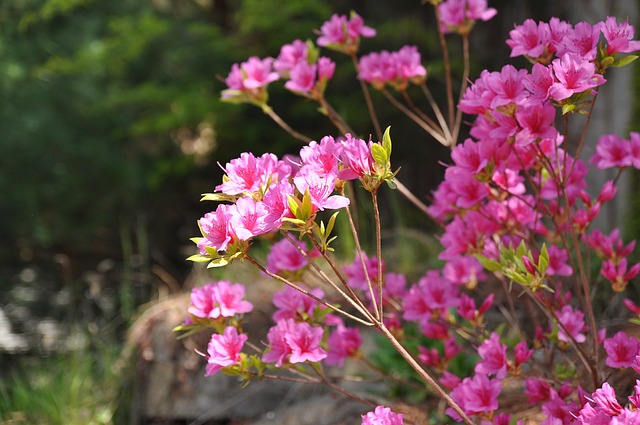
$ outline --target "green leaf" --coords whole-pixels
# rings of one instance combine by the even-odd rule
[[[211,260],[212,259],[208,256],[207,256],[200,254],[194,254],[196,255],[192,255],[186,259],[187,261],[198,262],[198,263],[207,262]]]
[[[389,161],[389,156],[387,152],[380,144],[374,143],[371,147],[371,153],[373,158],[375,162],[383,166],[387,165]]]
[[[565,115],[569,113],[574,111],[576,107],[575,104],[566,104],[562,106],[562,114]]]
[[[334,227],[336,219],[339,213],[340,212],[336,212],[330,217],[326,230],[326,234],[327,236],[330,235]]]
[[[631,63],[640,57],[636,55],[627,55],[629,56],[624,56],[616,60],[612,65],[612,66],[616,67],[620,67],[625,66]]]
[[[313,206],[309,190],[307,187],[303,196],[301,209],[302,217],[297,217],[302,219],[303,220],[307,220],[312,216],[313,212]]]
[[[289,208],[293,215],[297,218],[299,217],[300,211],[300,204],[299,200],[292,195],[287,195],[287,200]]]
[[[502,265],[498,262],[494,260],[488,258],[480,254],[476,254],[475,257],[481,264],[483,267],[489,271],[494,272],[501,271],[502,269]]]
[[[389,179],[387,179],[386,182],[390,189],[395,190],[397,189],[397,185],[393,180]]]
[[[382,142],[382,146],[385,150],[386,151],[389,158],[392,152],[392,144],[390,134],[390,126],[388,126],[385,131],[383,135]]]
[[[548,267],[549,263],[549,255],[546,246],[547,245],[543,243],[543,244],[538,262],[537,268],[539,273],[544,276]]]
[[[234,197],[230,195],[219,193],[204,193],[201,198],[200,201],[231,201],[235,198]]]
[[[211,260],[207,266],[207,268],[214,268],[223,267],[229,264],[229,258],[227,257],[220,257],[215,259]]]

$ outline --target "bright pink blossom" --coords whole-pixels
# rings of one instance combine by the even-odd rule
[[[564,326],[559,326],[558,333],[558,338],[560,341],[569,342],[573,338],[578,343],[586,342],[586,337],[583,332],[587,329],[584,319],[584,313],[578,310],[574,310],[571,306],[565,305],[557,315],[559,322]]]
[[[223,204],[219,204],[215,211],[205,214],[198,222],[202,232],[204,233],[204,237],[199,241],[197,245],[202,255],[208,255],[206,247],[212,248],[217,251],[225,251],[229,243],[231,243],[233,238],[230,228],[230,222],[232,215],[230,211],[232,205]]]
[[[358,328],[352,327],[346,327],[340,323],[335,330],[328,336],[327,343],[329,349],[326,361],[327,365],[337,365],[341,367],[344,365],[344,361],[347,357],[354,356],[358,351],[362,343],[362,338]]]
[[[587,60],[571,54],[566,54],[560,58],[553,61],[552,66],[557,82],[552,85],[549,92],[551,96],[556,100],[564,100],[576,93],[580,93],[596,87],[605,83],[607,81],[600,75],[595,73],[595,65]]]
[[[606,19],[601,29],[604,36],[607,42],[607,47],[606,52],[608,56],[616,53],[630,53],[640,50],[640,41],[633,40],[635,33],[635,28],[626,21],[618,23],[615,17],[609,16]]]
[[[273,304],[278,308],[272,317],[276,321],[281,321],[285,319],[305,320],[313,316],[315,310],[319,303],[312,298],[289,286],[285,286],[283,290],[276,292],[273,296]],[[318,298],[323,298],[324,292],[319,288],[313,288],[308,291]]]
[[[305,267],[308,263],[308,261],[300,251],[301,250],[306,253],[308,252],[305,242],[295,240],[293,243],[287,239],[282,239],[272,245],[269,253],[266,258],[267,264],[266,268],[271,272],[276,274],[282,271],[295,271]]]
[[[307,62],[308,52],[307,43],[298,39],[289,44],[282,46],[279,55],[273,64],[274,68],[281,76],[286,77],[291,70],[300,62]]]
[[[329,21],[324,22],[320,29],[321,34],[317,41],[318,45],[342,51],[349,53],[357,51],[360,37],[375,37],[376,31],[372,28],[364,25],[363,19],[357,13],[352,13],[350,20],[344,15],[333,14]]]
[[[206,356],[207,362],[205,376],[210,376],[216,373],[222,368],[236,364],[241,360],[240,354],[244,344],[248,338],[245,334],[238,334],[236,328],[230,326],[225,329],[223,334],[213,334],[209,343]]]
[[[543,22],[536,23],[531,19],[526,19],[522,25],[519,25],[509,32],[510,38],[506,42],[508,46],[512,49],[510,57],[515,57],[525,55],[531,58],[545,57],[551,49],[551,31],[548,24]]]
[[[273,223],[269,222],[267,218],[269,213],[263,201],[256,201],[250,197],[246,196],[237,200],[235,204],[229,210],[232,216],[230,220],[230,224],[232,231],[239,240],[245,241],[250,239],[255,236],[266,233],[274,229]]]
[[[475,365],[475,373],[481,373],[486,375],[493,374],[500,379],[506,377],[507,369],[506,346],[500,342],[500,336],[494,332],[493,332],[488,340],[487,338],[478,348],[478,353],[482,359]]]
[[[362,425],[404,425],[403,414],[398,414],[392,411],[390,408],[382,406],[377,406],[374,411],[369,412],[365,415],[362,415]]]
[[[329,173],[323,176],[318,175],[313,170],[307,169],[305,173],[303,168],[294,178],[294,183],[299,192],[304,194],[308,190],[313,208],[313,212],[326,209],[339,209],[348,206],[350,202],[349,198],[339,195],[332,195],[335,189],[335,185],[337,178],[336,173]]]
[[[624,368],[631,367],[637,354],[640,349],[640,343],[636,338],[628,336],[625,332],[620,331],[610,338],[604,340],[604,347],[607,354],[606,365],[613,368]]]
[[[530,404],[535,404],[549,400],[550,396],[550,390],[551,388],[549,383],[541,379],[537,378],[527,378],[524,382],[525,389],[524,393],[527,395]]]
[[[487,7],[487,0],[447,0],[438,4],[440,17],[440,24],[445,32],[453,32],[451,31],[465,32],[469,31],[473,22],[478,20],[487,21],[494,17],[497,13],[496,9]]]
[[[576,54],[585,60],[591,60],[595,59],[597,52],[597,46],[601,31],[602,23],[599,23],[592,25],[586,22],[581,22],[576,24],[573,30],[569,32],[564,42],[567,52]]]
[[[472,378],[466,378],[452,391],[450,395],[462,408],[466,413],[471,415],[494,411],[498,408],[498,396],[501,391],[501,383],[499,379],[490,379],[485,375],[481,374],[477,374]],[[459,415],[449,407],[445,412],[455,420],[460,420]]]
[[[340,159],[347,168],[340,171],[339,178],[343,180],[350,180],[373,174],[374,162],[370,147],[364,140],[352,137],[349,133],[345,135],[345,140],[342,142],[343,148]]]
[[[368,290],[368,281],[373,283],[377,282],[378,274],[378,262],[377,257],[373,256],[370,258],[362,251],[362,258],[357,255],[351,264],[344,267],[343,270],[347,278],[347,282],[350,287],[363,290]],[[382,265],[382,272],[384,275],[385,269],[385,264],[383,260]],[[364,260],[365,269],[362,264]]]
[[[567,251],[563,248],[553,245],[549,245],[547,249],[549,257],[549,264],[547,269],[546,274],[550,276],[568,276],[572,275],[573,271],[570,265],[567,264],[568,259],[569,259]]]
[[[619,415],[622,411],[622,407],[616,399],[616,395],[614,389],[606,382],[604,382],[601,387],[595,391],[592,395],[595,405],[596,410],[600,410],[609,415]]]
[[[608,134],[600,137],[596,146],[596,152],[592,157],[590,162],[600,169],[604,169],[616,167],[621,168],[631,166],[633,158],[630,153],[630,145],[629,141],[625,140],[614,134]]]
[[[312,326],[305,322],[296,322],[285,336],[285,340],[291,349],[291,353],[288,361],[293,364],[307,361],[316,362],[323,360],[327,357],[327,352],[320,347],[324,333],[322,327]]]

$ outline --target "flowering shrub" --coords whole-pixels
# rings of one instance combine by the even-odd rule
[[[523,56],[533,65],[525,70],[508,64],[498,71],[485,71],[467,88],[468,38],[476,21],[490,19],[497,13],[482,0],[450,0],[433,2],[448,71],[445,32],[462,36],[465,66],[457,112],[454,108],[451,75],[445,76],[449,102],[444,113],[431,97],[418,48],[411,46],[358,56],[362,38],[376,35],[357,14],[333,17],[323,24],[316,44],[352,57],[378,141],[361,139],[324,97],[336,65],[311,42],[296,41],[282,47],[278,58],[252,58],[231,68],[222,100],[255,104],[291,135],[305,143],[296,159],[246,153],[226,164],[224,181],[202,199],[220,203],[198,221],[202,236],[193,239],[199,251],[189,259],[218,267],[240,258],[286,286],[274,296],[274,323],[260,345],[247,348],[241,320],[252,308],[241,285],[222,281],[193,290],[188,320],[177,330],[193,332],[209,326],[215,329],[205,356],[208,376],[221,370],[245,380],[282,377],[289,372],[306,381],[323,384],[371,405],[371,411],[362,416],[362,424],[402,424],[406,417],[341,388],[326,375],[325,365],[341,367],[347,361],[363,360],[361,326],[381,333],[426,384],[424,391],[446,401],[448,417],[467,424],[509,424],[512,418],[500,405],[504,391],[519,392],[544,415],[544,424],[606,424],[639,423],[640,379],[633,388],[619,377],[640,370],[640,340],[625,332],[609,329],[594,298],[623,292],[640,270],[629,258],[636,242],[624,242],[618,228],[607,235],[591,226],[604,204],[614,199],[618,177],[626,168],[640,168],[640,135],[632,132],[628,140],[614,134],[601,136],[591,163],[598,169],[616,168],[618,175],[592,195],[586,186],[587,165],[580,158],[586,132],[577,140],[567,139],[576,114],[586,115],[586,129],[608,69],[627,65],[638,57],[626,54],[640,49],[632,26],[611,16],[598,24],[527,20],[513,29],[507,42],[512,57]],[[441,270],[425,270],[422,278],[408,285],[404,275],[387,270],[382,249],[378,193],[385,185],[398,190],[441,227]],[[389,127],[382,135],[368,89],[377,90],[440,143],[451,148],[451,161],[429,207],[408,191],[391,165],[392,143]],[[268,86],[280,79],[291,92],[319,103],[319,109],[335,126],[339,134],[315,141],[290,127],[268,104]],[[374,255],[362,251],[351,211],[356,185],[371,195],[377,244]],[[348,216],[357,252],[352,264],[341,264],[333,254],[334,226],[338,213]],[[253,240],[269,232],[281,235],[263,262],[251,250]],[[450,366],[460,355],[475,359],[475,366],[458,377]],[[420,111],[405,93],[421,89],[433,110]],[[407,348],[408,328],[417,328],[425,345]],[[458,143],[463,113],[468,115],[470,137]],[[628,298],[624,305],[639,317],[640,308]],[[320,280],[320,287],[310,287],[308,282]]]

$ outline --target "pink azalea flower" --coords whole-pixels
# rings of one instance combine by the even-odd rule
[[[329,173],[323,176],[318,175],[312,170],[306,170],[302,169],[294,178],[294,183],[299,192],[304,194],[308,189],[313,207],[313,211],[328,209],[337,209],[344,208],[350,204],[349,198],[339,195],[331,195],[335,189],[335,184],[337,180],[337,173]]]
[[[292,350],[286,340],[286,335],[292,331],[296,323],[291,319],[283,319],[277,321],[276,325],[270,328],[267,335],[269,349],[262,355],[262,361],[266,363],[274,363],[276,367],[281,367],[284,362],[288,360],[289,355],[291,354]]]
[[[570,334],[577,343],[581,343],[586,341],[586,336],[582,332],[587,329],[584,320],[584,314],[580,311],[576,311],[570,305],[565,305],[561,310],[557,316],[559,321],[564,327],[564,329],[559,326],[558,333],[558,339],[564,342],[568,342],[571,340],[569,336],[566,332]]]
[[[404,423],[402,414],[398,414],[390,410],[390,408],[382,406],[377,406],[374,411],[366,413],[368,414],[362,416],[362,425],[403,425]]]
[[[327,357],[326,351],[320,347],[324,333],[324,330],[320,327],[313,327],[305,322],[296,322],[284,336],[286,342],[291,349],[291,353],[288,361],[293,364],[307,361],[316,362],[323,360]]]
[[[472,139],[468,138],[463,143],[456,146],[451,153],[451,157],[456,165],[471,174],[479,174],[489,163],[490,159],[489,155],[490,151],[481,148],[486,145],[484,145],[474,142]]]
[[[198,222],[201,229],[205,236],[197,244],[202,255],[207,255],[206,247],[211,247],[218,251],[225,251],[228,245],[232,240],[232,234],[230,228],[230,222],[232,215],[230,211],[232,206],[225,204],[219,204],[215,211],[205,214]]]
[[[358,78],[373,85],[378,90],[382,89],[384,85],[396,79],[396,68],[393,62],[393,56],[387,51],[382,51],[380,52],[373,52],[363,56],[359,59],[358,74]]]
[[[309,94],[314,87],[316,82],[316,76],[317,66],[314,64],[309,64],[306,62],[298,62],[290,71],[290,80],[285,83],[286,88],[292,91],[307,94]]]
[[[281,226],[283,218],[293,218],[293,215],[290,210],[288,203],[288,195],[294,196],[294,186],[287,181],[279,181],[278,183],[270,187],[269,191],[265,194],[263,201],[268,213],[264,219],[266,223],[271,223],[274,228]]]
[[[485,375],[481,374],[477,374],[472,378],[466,378],[452,391],[450,395],[462,408],[468,414],[477,414],[494,411],[498,408],[498,396],[501,391],[501,383],[499,379],[490,379]],[[447,408],[446,413],[457,421],[461,419],[457,413],[450,408]]]
[[[567,99],[575,93],[580,93],[605,83],[607,81],[600,75],[595,73],[595,65],[588,61],[577,56],[569,54],[566,54],[559,59],[553,61],[552,66],[555,76],[558,81],[551,86],[550,91],[550,95],[556,100],[560,100]]]
[[[351,53],[357,51],[360,37],[364,37],[368,38],[377,35],[374,29],[364,25],[363,19],[354,12],[351,17],[348,21],[347,16],[334,14],[329,21],[324,22],[320,29],[321,34],[317,41],[317,45]]]
[[[305,242],[300,241],[296,241],[297,247],[293,245],[288,239],[282,239],[272,245],[269,253],[266,259],[267,263],[266,267],[270,272],[278,274],[282,271],[295,271],[304,267],[308,264],[308,260],[302,254],[299,249],[301,249],[305,252],[308,252]]]
[[[320,57],[317,62],[318,72],[318,79],[320,83],[325,82],[333,78],[334,73],[336,64],[330,59],[326,57]]]
[[[308,51],[307,43],[298,39],[289,44],[282,46],[279,55],[273,64],[275,70],[283,77],[287,77],[289,73],[298,63],[307,61]]]
[[[448,261],[446,263],[443,268],[443,276],[450,282],[456,285],[467,285],[474,286],[477,282],[485,279],[486,277],[482,266],[475,258],[471,257],[461,256]]]
[[[516,120],[522,129],[516,134],[516,143],[519,145],[527,145],[541,139],[555,139],[558,133],[554,125],[556,112],[556,108],[548,102],[532,104],[528,107],[519,108],[516,112]]]
[[[347,168],[340,171],[339,176],[340,180],[350,180],[373,174],[373,167],[374,161],[371,154],[370,146],[364,140],[352,137],[351,134],[346,134],[343,143],[343,148],[340,159]]]
[[[317,301],[295,289],[289,286],[285,286],[284,290],[276,292],[273,296],[273,304],[277,307],[277,311],[273,315],[274,321],[281,321],[287,319],[304,320],[313,316],[315,310],[318,305]],[[321,288],[313,288],[308,291],[319,299],[325,295]]]
[[[442,376],[439,380],[442,385],[446,388],[450,389],[454,389],[456,387],[460,384],[462,380],[457,376],[447,371],[444,371]]]
[[[327,340],[327,345],[329,349],[326,361],[327,365],[337,365],[343,368],[344,364],[344,361],[347,357],[354,356],[358,351],[362,343],[362,338],[358,328],[349,327],[339,324],[335,330],[330,334]]]
[[[372,283],[377,282],[378,272],[378,264],[377,257],[373,256],[370,259],[363,251],[360,258],[356,253],[354,261],[349,265],[343,267],[343,270],[347,278],[347,282],[350,287],[357,289],[366,290],[368,289],[367,276]],[[382,272],[384,275],[385,269],[385,264],[383,260],[382,265]],[[364,260],[366,271],[363,269],[362,260]]]
[[[320,144],[313,140],[306,146],[301,149],[300,153],[300,157],[304,166],[310,167],[315,173],[321,176],[334,172],[337,168],[339,163],[338,161],[343,147],[340,143],[335,142],[334,138],[330,136],[326,136],[321,139]]]
[[[251,153],[244,152],[239,158],[234,159],[227,163],[224,169],[227,179],[224,183],[216,186],[216,190],[229,195],[237,195],[248,192],[255,192],[270,179],[275,175],[279,175],[283,174],[282,165],[274,154],[264,154],[258,159]]]
[[[215,288],[215,283],[209,283],[200,288],[193,288],[190,296],[191,300],[191,304],[188,309],[188,313],[199,318],[216,318],[220,316],[220,311],[218,307],[216,307]]]
[[[600,137],[596,146],[596,152],[592,157],[590,162],[600,169],[604,169],[616,167],[621,168],[631,166],[633,157],[630,154],[630,143],[626,140],[624,140],[615,134],[608,134]]]
[[[231,317],[237,314],[241,314],[248,313],[253,310],[253,305],[249,302],[243,299],[245,295],[245,287],[240,283],[233,284],[225,280],[220,280],[214,288],[215,299],[219,305],[220,315],[223,317]]]
[[[492,73],[486,70],[483,70],[480,75],[465,92],[463,97],[458,106],[460,110],[468,114],[475,114],[480,115],[488,111],[493,99],[496,95],[494,91],[489,88],[489,81],[494,73]]]
[[[628,282],[640,273],[640,263],[635,264],[631,268],[627,270],[628,266],[626,258],[622,258],[617,265],[612,261],[607,260],[602,263],[601,273],[603,277],[612,282],[612,289],[616,292],[622,292],[625,288]]]
[[[241,64],[241,68],[244,77],[243,82],[243,86],[248,89],[259,89],[264,87],[274,81],[279,79],[278,73],[272,71],[273,58],[267,58],[261,59],[255,56],[250,58],[245,62]]]
[[[236,364],[241,360],[240,354],[244,344],[248,338],[245,334],[238,334],[236,328],[230,326],[225,329],[223,334],[213,334],[209,343],[206,357],[207,363],[205,376],[210,376],[216,373],[222,368]]]
[[[245,241],[250,239],[255,236],[266,233],[274,229],[273,224],[267,221],[268,210],[263,202],[254,200],[250,197],[246,196],[237,200],[235,204],[229,211],[232,216],[230,220],[230,225],[232,230],[239,240]]]
[[[445,179],[451,183],[451,189],[459,196],[456,200],[456,206],[463,208],[472,208],[481,203],[489,195],[489,191],[486,185],[480,182],[467,172],[457,167],[448,167],[445,173]]]
[[[604,340],[604,347],[607,354],[606,365],[613,368],[626,368],[631,367],[637,354],[640,349],[640,343],[636,338],[628,336],[625,332],[620,331],[610,338]]]
[[[554,245],[549,245],[547,249],[549,256],[549,264],[547,269],[546,274],[550,276],[571,276],[573,273],[572,267],[567,264],[568,258],[569,260],[568,254],[564,248],[561,248]]]
[[[575,25],[574,30],[569,32],[568,36],[565,40],[565,45],[567,52],[576,54],[584,60],[591,60],[595,59],[597,52],[597,46],[601,31],[602,23],[595,24],[593,26],[585,22],[581,22]]]
[[[640,50],[640,41],[634,40],[635,30],[634,26],[629,24],[628,21],[618,23],[615,17],[609,16],[606,19],[601,29],[604,36],[607,42],[607,47],[606,49],[607,55],[612,55],[616,53],[630,53]]]
[[[542,404],[542,411],[548,416],[545,420],[541,422],[541,425],[571,424],[577,415],[579,410],[577,403],[573,401],[568,402],[563,399],[555,390],[551,389],[550,394],[550,399]]]
[[[393,54],[393,60],[396,66],[397,72],[397,77],[400,81],[399,86],[403,87],[402,83],[406,83],[406,81],[410,81],[418,83],[422,82],[426,77],[426,70],[423,65],[422,67],[420,54],[415,46],[404,46],[398,51]]]
[[[633,167],[640,170],[640,133],[636,132],[630,132],[629,148],[631,157],[631,162]]]
[[[595,391],[592,395],[595,405],[596,410],[600,410],[609,415],[619,415],[622,411],[622,407],[616,399],[616,395],[614,389],[606,382],[604,382],[601,387]]]
[[[502,69],[500,73],[492,73],[488,81],[489,87],[495,92],[495,96],[491,102],[491,108],[496,108],[510,103],[519,104],[527,97],[528,93],[524,90],[523,81],[528,74],[527,70],[518,70],[512,65],[505,65]]]
[[[541,379],[535,378],[527,378],[524,382],[525,389],[524,393],[527,395],[530,404],[535,404],[546,401],[550,399],[550,390],[551,388],[549,383]]]
[[[516,367],[522,364],[528,360],[533,355],[534,349],[528,349],[527,346],[526,341],[520,341],[514,349],[514,359]]]
[[[493,332],[488,340],[487,338],[478,348],[478,353],[482,359],[482,360],[475,365],[475,372],[487,375],[491,374],[495,374],[496,378],[502,379],[506,376],[507,372],[506,346],[501,344],[499,335]]]
[[[556,17],[552,17],[549,22],[549,28],[550,26],[552,44],[556,52],[557,57],[566,54],[565,40],[569,34],[573,31],[572,25],[567,22],[563,21]]]
[[[640,380],[635,379],[637,380],[636,381],[634,388],[634,395],[628,397],[631,403],[636,409],[640,408]]]
[[[383,291],[385,298],[391,298],[400,299],[406,296],[407,291],[406,287],[407,283],[406,277],[400,273],[387,273],[384,278],[384,282]],[[377,263],[375,268],[377,269]]]
[[[487,21],[494,17],[497,13],[496,9],[487,7],[487,0],[447,0],[438,4],[440,16],[440,24],[444,32],[461,31],[468,31],[470,25],[477,20]]]
[[[522,25],[519,25],[509,32],[510,38],[506,42],[508,46],[512,49],[510,57],[515,57],[525,55],[532,58],[536,58],[544,56],[551,50],[551,31],[548,24],[541,22],[537,24],[531,19],[526,19]]]
[[[530,94],[525,103],[528,105],[546,101],[550,98],[550,90],[555,81],[551,66],[545,66],[537,63],[533,65],[531,73],[524,78],[523,83],[525,88]]]

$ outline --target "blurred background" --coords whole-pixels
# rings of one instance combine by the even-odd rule
[[[213,191],[222,174],[219,166],[245,152],[298,153],[299,143],[277,127],[255,106],[222,104],[218,99],[231,65],[252,56],[277,56],[282,45],[297,39],[317,39],[313,32],[334,13],[358,12],[379,36],[363,41],[362,52],[398,49],[407,43],[419,46],[434,95],[443,100],[442,62],[431,7],[416,1],[386,2],[331,0],[7,0],[0,2],[0,300],[0,419],[2,423],[29,424],[190,423],[188,418],[153,414],[137,391],[147,377],[140,375],[140,361],[146,361],[141,320],[149,320],[158,305],[182,296],[208,276],[185,260],[194,250],[187,238],[198,235],[196,220],[213,207],[198,202],[201,193]],[[611,13],[637,23],[638,1],[499,1],[489,1],[500,12],[492,22],[478,24],[472,38],[472,81],[484,67],[496,71],[508,61],[509,52],[504,42],[513,26],[528,17],[545,20],[553,17],[594,22]],[[402,166],[401,178],[426,201],[445,170],[437,161],[447,161],[447,152],[377,94],[372,92],[383,126],[393,125],[394,166]],[[393,193],[386,198],[385,225],[391,241],[403,240],[407,270],[422,260],[414,256],[428,251],[434,226]],[[373,131],[348,57],[323,51],[339,64],[327,92],[328,99],[365,139]],[[288,123],[317,140],[336,131],[317,111],[315,105],[293,96],[276,83],[270,89],[271,105]],[[639,77],[629,70],[613,70],[620,83],[611,100],[625,112],[602,120],[621,134],[640,127],[636,103]],[[452,57],[461,50],[457,39],[450,36]],[[453,73],[459,75],[462,62],[455,60]],[[191,367],[201,374],[202,360]],[[169,325],[163,338],[173,340]],[[231,423],[226,418],[206,423]]]

